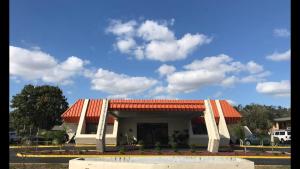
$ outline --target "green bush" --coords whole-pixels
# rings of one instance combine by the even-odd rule
[[[195,144],[191,144],[190,147],[191,152],[194,153],[196,148],[196,145]]]
[[[174,152],[178,152],[177,146],[178,147],[177,143],[173,143],[171,146],[171,147]]]
[[[145,141],[141,140],[138,142],[139,146],[139,150],[142,151],[144,150],[144,142]]]
[[[119,150],[120,155],[121,154],[125,154],[125,147],[123,146],[121,146]]]
[[[52,144],[55,145],[62,144],[59,142],[61,141],[56,138],[55,137],[52,141]]]
[[[156,142],[155,145],[155,150],[159,152],[161,150],[161,146],[160,142]]]

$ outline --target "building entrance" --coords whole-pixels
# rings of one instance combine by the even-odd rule
[[[168,124],[166,123],[138,123],[137,126],[137,139],[139,140],[143,140],[145,146],[151,146],[155,145],[156,142],[160,142],[161,145],[167,145],[168,143]]]

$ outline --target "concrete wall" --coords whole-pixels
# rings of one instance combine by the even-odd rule
[[[186,156],[162,156],[152,157],[154,156],[146,157],[122,157],[117,155],[113,157],[90,158],[86,158],[82,159],[82,158],[73,159],[69,161],[69,169],[100,169],[98,168],[105,169],[164,169],[168,168],[171,169],[180,169],[184,168],[193,169],[227,169],[255,169],[254,162],[247,160],[239,158],[215,157],[208,157]]]
[[[117,143],[118,124],[118,123],[119,122],[115,121],[114,125],[107,125],[106,130],[105,140],[105,144],[112,145],[116,145]],[[96,144],[96,138],[95,140],[96,134],[81,134],[81,136],[76,136],[80,138],[78,139],[75,138],[76,145],[77,144]],[[78,125],[73,125],[72,123],[71,127],[73,127],[73,130],[76,131]],[[70,123],[65,123],[66,125],[70,125]]]
[[[177,130],[181,132],[185,129],[188,129],[189,119],[184,119],[183,117],[165,118],[148,118],[144,117],[136,118],[130,117],[132,118],[120,118],[119,121],[119,129],[118,131],[120,137],[120,135],[121,133],[124,137],[126,134],[131,137],[132,136],[137,139],[137,123],[168,123],[168,134],[169,138],[171,138],[172,135],[175,130]],[[125,140],[119,137],[121,139],[118,141],[122,142],[126,141]],[[128,132],[131,128],[132,132]],[[172,139],[169,140],[171,144]]]

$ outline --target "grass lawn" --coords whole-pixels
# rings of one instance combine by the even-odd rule
[[[68,164],[24,164],[26,165],[20,164],[10,164],[10,169],[68,169]],[[292,168],[288,165],[281,165],[283,166],[278,165],[266,166],[261,165],[257,165],[256,164],[255,169],[288,169]]]

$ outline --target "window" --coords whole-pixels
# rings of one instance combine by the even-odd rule
[[[285,135],[285,132],[280,132],[280,135]]]
[[[192,122],[192,126],[193,134],[199,135],[201,134],[205,134],[205,135],[207,134],[207,130],[205,122],[201,122],[201,123],[193,121]]]
[[[291,132],[289,130],[288,135],[291,135]]]
[[[97,128],[98,124],[96,123],[87,123],[86,126],[86,134],[96,134],[97,132]]]
[[[279,132],[275,132],[274,135],[279,135]]]

